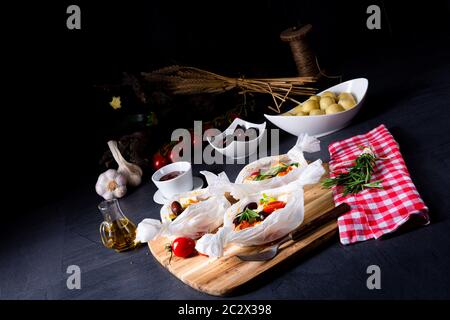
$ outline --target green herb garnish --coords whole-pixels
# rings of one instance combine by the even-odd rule
[[[259,219],[259,214],[253,210],[246,208],[244,211],[237,215],[237,216],[239,219],[239,223],[241,223],[243,221],[248,221],[249,223],[253,223],[258,217]]]
[[[267,194],[263,193],[263,198],[260,199],[260,203],[262,204],[266,204],[271,202],[276,201],[276,198],[267,196]]]
[[[340,174],[333,178],[329,178],[323,181],[322,185],[326,188],[330,188],[333,186],[344,186],[344,196],[351,194],[355,194],[367,188],[384,188],[381,184],[382,180],[374,181],[370,181],[376,164],[376,160],[381,160],[375,156],[372,152],[364,152],[355,160],[355,164],[345,173]]]
[[[260,174],[259,175],[255,177],[254,181],[261,181],[267,179],[269,179],[273,177],[272,175]]]
[[[299,164],[297,163],[292,163],[288,165],[284,164],[282,164],[278,165],[270,169],[263,173],[261,173],[257,176],[256,176],[254,180],[257,181],[259,181],[272,178],[276,176],[278,174],[287,170],[289,168],[287,167],[293,166],[298,167]]]

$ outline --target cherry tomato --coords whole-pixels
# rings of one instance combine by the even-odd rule
[[[202,136],[197,134],[193,134],[192,139],[192,144],[194,147],[196,146],[200,146],[204,143],[203,142]]]
[[[203,130],[206,131],[215,127],[213,125],[212,123],[213,122],[207,122],[203,124]]]
[[[276,210],[283,208],[286,206],[286,203],[282,201],[273,201],[271,202],[270,202],[263,207],[263,211],[269,214],[275,211]]]
[[[169,162],[176,162],[181,160],[186,149],[187,151],[189,147],[189,146],[184,143],[180,143],[182,144],[176,144],[168,153],[168,157],[167,157]]]
[[[287,170],[282,172],[281,172],[276,175],[278,176],[284,176],[288,174],[290,172]]]
[[[155,153],[152,160],[152,164],[154,169],[157,170],[164,166],[168,164],[168,162],[166,158],[162,156],[158,151],[157,153]]]
[[[249,223],[249,222],[245,220],[241,222],[240,225],[240,230],[242,230],[248,228],[252,226],[253,225]]]
[[[190,255],[194,254],[195,250],[195,241],[189,238],[183,237],[179,237],[174,240],[172,244],[172,250],[175,255],[179,257],[185,258],[190,256]]]
[[[174,150],[175,148],[171,150],[168,154],[168,162],[177,162],[179,160],[179,156],[177,155],[180,153]]]
[[[228,117],[230,122],[230,123],[236,119],[237,118],[239,118],[239,114],[235,112],[231,112]]]
[[[279,176],[284,176],[289,173],[289,172],[293,170],[293,167],[291,166],[289,166],[286,170],[281,172],[276,175]]]
[[[202,134],[197,134],[194,129],[190,129],[189,131],[191,138],[191,145],[195,146],[202,145],[202,138],[203,138]]]

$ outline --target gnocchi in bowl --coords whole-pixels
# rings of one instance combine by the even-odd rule
[[[283,114],[279,115],[270,115],[264,114],[266,118],[280,128],[287,132],[297,136],[303,133],[314,136],[319,137],[327,135],[337,131],[348,125],[351,119],[357,114],[361,107],[368,88],[368,80],[364,78],[358,78],[341,83],[325,90],[315,96],[312,96],[302,103]]]
[[[283,114],[284,116],[289,116],[327,115],[345,111],[350,109],[356,106],[357,100],[351,92],[339,92],[325,91],[323,94],[317,95],[312,96],[302,103]]]

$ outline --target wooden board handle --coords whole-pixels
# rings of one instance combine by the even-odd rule
[[[307,223],[302,225],[297,229],[290,233],[290,237],[292,240],[296,240],[312,231],[317,228],[324,225],[329,222],[337,218],[351,209],[347,203],[343,203],[328,211],[322,215],[315,219],[314,219]]]

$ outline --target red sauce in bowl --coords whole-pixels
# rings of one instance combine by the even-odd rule
[[[166,174],[159,179],[159,181],[165,181],[173,179],[179,176],[185,172],[186,171],[174,171],[167,174]]]

